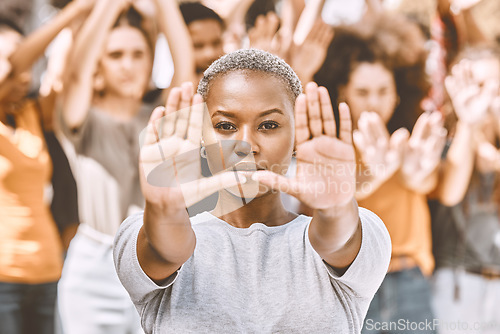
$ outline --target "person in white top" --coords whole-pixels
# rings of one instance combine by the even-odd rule
[[[194,98],[190,82],[171,92],[165,108],[155,108],[145,133],[140,158],[141,184],[146,203],[145,211],[130,217],[122,224],[115,238],[114,259],[118,275],[140,314],[145,333],[359,333],[370,302],[387,272],[391,249],[389,235],[381,220],[369,211],[358,207],[355,198],[355,156],[352,140],[350,111],[346,104],[340,105],[340,125],[337,133],[331,102],[326,89],[311,82],[307,84],[304,95],[298,77],[283,60],[267,52],[255,49],[234,51],[214,62],[205,73]],[[286,211],[281,201],[280,191],[287,192],[314,209],[312,218]],[[215,209],[190,219],[185,208],[217,190],[219,198]],[[207,158],[213,177],[199,178],[199,153]],[[293,155],[297,156],[297,174],[292,180],[284,177]]]

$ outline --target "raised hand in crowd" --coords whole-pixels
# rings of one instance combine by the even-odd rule
[[[274,54],[283,56],[283,50],[281,50],[280,43],[277,33],[280,22],[280,20],[276,13],[271,11],[264,15],[259,15],[256,20],[255,26],[251,28],[248,32],[248,36],[250,43],[250,47],[260,49]]]
[[[467,59],[463,59],[457,64],[452,67],[451,74],[445,80],[445,86],[450,97],[455,113],[460,121],[472,125],[483,122],[488,111],[492,104],[492,102],[498,92],[498,79],[490,78],[484,81],[482,79],[489,70],[489,64],[484,62],[475,62]]]
[[[409,131],[403,128],[399,129],[390,135],[385,124],[379,115],[374,112],[363,112],[358,121],[358,128],[354,131],[353,136],[354,142],[362,163],[362,167],[359,173],[357,183],[357,191],[356,198],[362,199],[368,196],[372,193],[399,170],[402,164],[405,149],[409,136]]]
[[[468,52],[483,54],[480,58],[475,60],[469,59],[467,55],[452,67],[449,75],[444,82],[457,117],[456,131],[443,166],[442,176],[439,186],[439,199],[443,204],[451,206],[460,202],[466,193],[474,167],[474,163],[477,159],[479,169],[493,171],[495,167],[498,154],[492,144],[498,130],[498,117],[495,112],[500,83],[498,75],[499,61],[486,49],[472,50]]]
[[[334,33],[333,28],[319,19],[314,25],[302,44],[298,45],[294,44],[290,53],[290,63],[302,82],[308,82],[312,80],[314,75],[322,65],[326,57],[328,47],[333,39]]]
[[[425,194],[429,193],[436,187],[438,174],[437,173],[446,139],[447,132],[443,126],[443,119],[440,113],[436,111],[431,113],[424,113],[417,119],[411,135],[405,148],[400,173],[401,178],[406,186],[414,191]]]

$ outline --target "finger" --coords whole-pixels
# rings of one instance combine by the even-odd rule
[[[175,126],[175,135],[181,138],[185,137],[187,132],[187,128],[189,123],[190,111],[190,107],[192,102],[193,94],[193,86],[191,82],[182,83],[181,90],[180,110],[177,111],[177,118]]]
[[[321,115],[323,122],[323,128],[325,135],[333,137],[337,136],[336,135],[336,125],[335,120],[334,113],[330,97],[328,91],[325,87],[319,87],[318,89],[321,108]]]
[[[318,38],[320,28],[321,30],[320,22],[322,21],[316,21],[312,27],[304,42],[309,41],[307,42],[316,41]]]
[[[334,35],[334,29],[326,24],[323,32],[319,40],[320,45],[321,45],[325,48],[327,48],[330,44],[333,39]]]
[[[368,141],[374,145],[378,143],[380,138],[378,131],[378,121],[377,117],[370,112],[366,112],[364,115],[364,119],[362,125],[365,125],[362,129]]]
[[[277,174],[270,171],[257,171],[252,175],[252,179],[259,182],[264,185],[274,190],[286,193],[299,199],[301,194],[301,187],[299,183],[293,179],[289,179],[282,175]]]
[[[319,101],[318,87],[316,83],[310,81],[306,86],[307,107],[307,111],[309,127],[311,133],[313,137],[322,135],[323,130],[322,127],[321,113]]]
[[[297,97],[295,107],[295,126],[296,146],[306,141],[310,138],[310,134],[308,126],[307,109],[306,95],[302,94]]]
[[[362,154],[366,151],[366,143],[362,132],[358,130],[354,130],[353,135],[353,141],[355,146],[358,151]]]
[[[178,86],[171,89],[171,90],[166,102],[165,111],[166,116],[164,122],[163,132],[164,136],[172,136],[175,129],[175,125],[176,113],[179,109],[180,102],[181,98],[181,90]]]
[[[373,112],[370,112],[371,120],[371,121],[373,132],[377,139],[384,142],[388,142],[390,137],[389,133],[385,124],[377,113]]]
[[[339,131],[339,139],[348,144],[352,144],[352,123],[350,110],[347,104],[343,102],[339,104],[339,118],[340,122]]]
[[[413,141],[420,141],[424,139],[427,135],[429,130],[429,113],[424,113],[419,116],[413,128],[412,134],[410,140]]]
[[[245,176],[241,174],[232,172],[224,172],[208,178],[204,178],[186,183],[180,185],[185,200],[186,208],[198,202],[214,193],[223,189],[233,187],[248,182]]]
[[[394,132],[390,138],[390,139],[389,143],[391,151],[393,151],[397,153],[401,158],[404,153],[404,150],[409,139],[410,135],[409,131],[405,128],[400,128]]]
[[[403,159],[404,155],[410,135],[409,131],[405,128],[400,128],[393,133],[390,139],[389,145],[390,147],[389,153],[387,156],[387,161],[391,166],[391,168],[397,168],[401,163]]]
[[[266,34],[268,38],[273,38],[277,31],[279,24],[279,19],[277,15],[274,12],[270,11],[267,15],[267,19]]]
[[[373,132],[370,127],[370,120],[369,112],[362,112],[359,118],[358,123],[358,128],[359,130],[363,135],[365,139],[367,144],[374,144],[376,141],[376,136],[373,135]]]
[[[205,105],[202,98],[200,94],[196,94],[193,98],[193,104],[189,121],[189,125],[188,130],[187,139],[191,142],[196,145],[200,144],[202,133],[203,117],[204,115]]]
[[[164,115],[165,111],[165,107],[160,106],[155,108],[151,114],[148,124],[141,134],[141,146],[145,145],[149,145],[155,143],[159,141],[158,129],[159,121]]]

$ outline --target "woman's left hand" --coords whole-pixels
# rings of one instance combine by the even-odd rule
[[[352,202],[355,192],[355,176],[356,170],[355,153],[352,141],[352,128],[350,110],[344,102],[339,107],[340,119],[339,138],[337,138],[336,125],[332,105],[327,89],[319,86],[312,82],[306,85],[306,94],[302,94],[296,99],[295,114],[295,133],[297,168],[296,177],[292,179],[267,171],[259,171],[254,174],[255,179],[273,189],[288,193],[313,209],[326,209],[338,207],[344,207]]]

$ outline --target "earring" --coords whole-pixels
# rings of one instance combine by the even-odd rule
[[[200,149],[200,156],[205,159],[207,158],[206,151],[206,149],[203,145]]]

